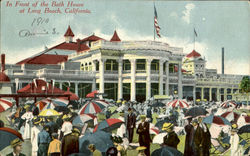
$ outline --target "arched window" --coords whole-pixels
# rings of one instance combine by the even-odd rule
[[[92,64],[93,63],[89,62],[89,71],[92,71]]]
[[[88,63],[85,63],[85,71],[88,71]]]

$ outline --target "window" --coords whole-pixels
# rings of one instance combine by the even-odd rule
[[[88,71],[88,65],[89,64],[85,63],[85,71]]]
[[[153,60],[151,63],[151,70],[153,70],[158,71],[159,69],[159,60]]]
[[[123,60],[123,70],[131,70],[131,65],[129,60]]]
[[[96,71],[99,71],[99,62],[96,62]]]
[[[137,60],[136,61],[136,70],[145,70],[146,68],[146,60],[144,59],[139,59]]]
[[[82,62],[80,69],[84,71],[84,64]]]
[[[89,71],[92,71],[92,64],[93,63],[89,62]]]
[[[108,71],[117,71],[118,69],[118,63],[114,60],[108,59],[105,63],[105,70]]]

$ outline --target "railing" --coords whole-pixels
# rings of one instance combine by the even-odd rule
[[[22,70],[20,69],[16,70],[10,69],[8,69],[5,71],[7,75],[15,76],[16,75],[24,75],[31,76],[35,76],[37,72],[37,70]]]
[[[37,74],[40,75],[46,74],[55,75],[86,75],[92,74],[96,73],[92,71],[88,71],[74,70],[63,70],[47,69],[43,69],[39,70]]]

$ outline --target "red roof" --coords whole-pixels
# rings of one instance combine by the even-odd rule
[[[15,64],[56,64],[67,61],[68,57],[67,55],[62,55],[46,54],[43,54],[29,58],[23,60]]]
[[[113,42],[120,42],[121,41],[115,29],[113,36],[110,41]]]
[[[68,43],[64,42],[51,48],[48,50],[55,49],[69,50],[73,50],[77,51],[78,50],[78,46],[76,42],[72,42]],[[85,44],[81,44],[81,50],[79,51],[89,50],[89,47],[86,45]]]
[[[87,94],[86,97],[87,98],[94,98],[96,93],[97,95],[99,91],[97,90],[96,90],[92,92]]]
[[[94,34],[81,40],[82,41],[92,41],[103,40],[105,40],[97,36],[95,36]]]
[[[202,56],[197,52],[194,50],[192,52],[185,56],[191,58],[192,57],[196,57],[194,58],[199,57]]]
[[[65,37],[68,36],[74,37],[74,34],[71,29],[69,25],[68,28],[65,34],[64,35]]]
[[[54,87],[53,88],[52,90],[52,85],[50,84],[49,83],[47,88],[47,82],[44,82],[46,81],[40,79],[36,79],[36,86],[34,82],[31,83],[27,85],[21,89],[18,90],[17,93],[48,93],[63,94],[64,92],[64,91],[58,88]]]
[[[174,71],[177,72],[178,72],[178,66],[174,66]],[[180,71],[184,72],[188,72],[186,70],[183,69]]]
[[[0,72],[0,83],[6,82],[10,82],[10,80],[8,76],[3,72]]]

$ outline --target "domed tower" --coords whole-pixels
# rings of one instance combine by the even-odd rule
[[[186,57],[184,59],[183,64],[183,68],[190,74],[194,75],[198,77],[205,77],[205,71],[206,67],[205,69],[206,62],[197,51],[193,50],[193,51],[186,55]]]

